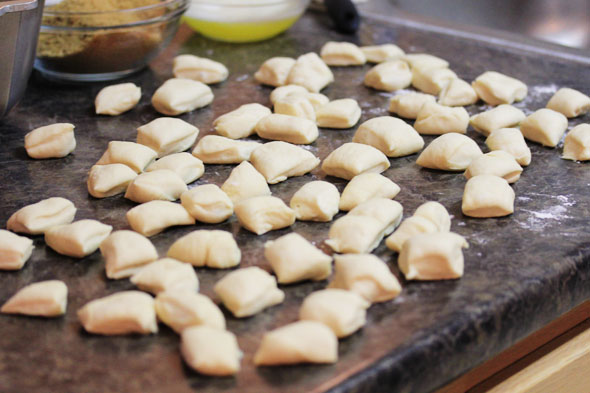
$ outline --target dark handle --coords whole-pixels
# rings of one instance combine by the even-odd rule
[[[348,34],[353,34],[357,32],[360,26],[360,16],[355,6],[351,0],[323,0],[328,14],[332,20],[337,31]]]

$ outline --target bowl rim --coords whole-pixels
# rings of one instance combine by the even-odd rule
[[[245,4],[243,0],[229,0],[222,3],[217,2],[213,0],[207,0],[203,1],[199,0],[191,0],[189,4],[196,6],[201,6],[223,8],[221,7],[243,8],[262,7],[288,3],[296,4],[299,3],[303,4],[310,3],[312,0],[257,0],[257,2],[252,1]]]

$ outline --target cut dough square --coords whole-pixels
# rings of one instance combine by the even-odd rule
[[[101,165],[113,164],[118,163],[126,165],[132,169],[137,173],[141,173],[148,166],[157,158],[157,152],[148,147],[138,143],[123,141],[112,141],[108,143],[108,148],[96,164]]]
[[[349,98],[334,100],[316,110],[316,120],[319,127],[328,128],[346,129],[352,127],[357,124],[361,116],[361,109],[356,100]]]
[[[291,226],[295,221],[296,217],[295,212],[284,203],[281,199],[271,196],[259,196],[241,200],[235,204],[234,210],[238,220],[243,227],[256,234],[261,235],[272,230],[280,229]]]
[[[322,164],[322,170],[328,175],[338,177],[348,180],[362,173],[370,172],[371,173],[380,173],[389,168],[390,164],[388,158],[379,150],[371,146],[358,143],[350,142],[342,145],[330,153],[325,159]]]
[[[270,94],[270,100],[273,105],[291,95],[302,95],[304,96],[310,93],[305,87],[298,85],[294,84],[290,84],[275,88]]]
[[[478,95],[469,83],[459,78],[454,78],[447,85],[442,88],[439,95],[438,103],[447,106],[465,106],[475,104],[479,99]]]
[[[436,56],[428,54],[422,53],[416,53],[412,54],[406,54],[402,59],[409,63],[412,69],[417,68],[447,68],[449,65],[448,61]]]
[[[163,258],[154,262],[147,264],[131,277],[130,281],[140,289],[147,292],[157,295],[162,292],[169,291],[179,291],[196,293],[199,289],[199,281],[192,265],[170,258]]]
[[[17,270],[22,269],[25,264],[30,257],[34,248],[33,241],[26,237],[17,235],[7,230],[0,229],[0,270]]]
[[[362,65],[366,63],[366,58],[364,54],[357,45],[347,42],[339,42],[329,41],[323,45],[320,52],[320,56],[325,63],[332,66],[349,66]]]
[[[192,291],[173,290],[160,293],[155,300],[155,307],[158,318],[164,323],[173,329],[176,333],[180,334],[187,328],[194,326],[207,326],[217,329],[224,330],[226,325],[224,316],[219,307],[206,296]]]
[[[173,73],[176,78],[188,79],[198,81],[207,84],[213,84],[221,82],[227,79],[229,72],[227,68],[222,63],[206,58],[204,58],[188,54],[184,54],[175,57],[173,63]]]
[[[31,284],[24,287],[6,301],[0,310],[0,312],[8,314],[19,314],[32,316],[51,317],[56,317],[65,314],[67,303],[67,297],[68,289],[64,282],[57,280],[50,280]]]
[[[197,230],[184,235],[173,243],[168,250],[167,257],[176,259],[180,261],[189,263],[194,266],[201,267],[205,266],[220,269],[229,268],[239,265],[241,258],[241,252],[232,234],[229,232],[221,230]]]
[[[195,110],[208,105],[213,101],[214,96],[209,86],[201,82],[182,78],[173,78],[168,80],[157,89],[151,99],[152,104],[156,111],[168,116],[174,116]]]
[[[195,220],[184,207],[180,204],[168,201],[156,200],[137,205],[126,213],[126,219],[133,230],[140,233],[145,236],[149,237],[155,235],[172,226],[191,225],[195,225]]]
[[[296,61],[295,59],[287,57],[272,57],[274,58],[267,59],[254,74],[254,78],[260,83],[271,86],[277,87],[285,85],[289,74]]]
[[[77,258],[82,258],[95,252],[99,247],[103,240],[109,236],[113,228],[112,226],[104,224],[96,220],[84,219],[68,224],[54,226],[45,231],[45,241],[47,245],[55,251],[61,254]]]
[[[337,188],[331,183],[323,181],[312,181],[303,185],[300,189],[295,192],[290,201],[290,206],[295,212],[297,220],[306,221],[310,221],[329,222],[338,213],[339,209],[340,194]]]
[[[381,238],[385,235],[389,234],[400,224],[403,214],[403,208],[401,204],[390,199],[377,197],[366,201],[353,208],[347,215],[350,216],[357,216],[374,218],[380,222],[381,226]]]
[[[332,72],[326,64],[316,53],[311,52],[298,57],[295,64],[290,71],[287,79],[287,83],[303,86],[310,92],[318,92],[335,80]]]
[[[480,175],[472,177],[468,180],[465,186],[462,202],[462,212],[467,216],[481,218],[508,216],[514,212],[514,204],[515,194],[513,190],[505,179],[501,177],[492,175]]]
[[[531,152],[525,141],[523,136],[519,129],[513,128],[503,128],[492,131],[486,140],[486,144],[490,150],[494,151],[497,150],[503,150],[514,156],[519,164],[525,166],[529,165],[531,161]]]
[[[35,129],[25,135],[25,148],[29,157],[37,159],[56,158],[61,158],[66,156],[72,152],[76,146],[76,142],[74,134],[75,125],[67,123],[58,123],[41,127]]]
[[[564,115],[550,109],[543,108],[538,110],[523,120],[520,126],[520,130],[526,139],[542,144],[543,146],[554,147],[558,144],[567,129],[568,121]]]
[[[108,86],[100,90],[95,99],[95,110],[96,114],[115,116],[119,115],[132,109],[137,105],[141,98],[141,88],[132,83],[123,83],[114,85]]]
[[[232,170],[229,176],[222,185],[221,189],[227,194],[234,204],[243,199],[256,196],[271,195],[271,192],[265,177],[259,172],[249,162],[244,161]]]
[[[215,129],[218,134],[233,139],[238,139],[247,137],[255,133],[255,126],[261,119],[271,114],[271,110],[263,105],[256,103],[242,105],[242,106],[215,119],[213,123]]]
[[[116,164],[98,165],[93,165],[90,170],[87,181],[87,187],[89,194],[96,198],[104,198],[116,195],[125,192],[128,186],[137,175],[135,171],[126,165],[115,163]]]
[[[228,376],[236,374],[240,369],[240,360],[242,355],[235,335],[228,331],[213,328],[206,326],[197,326],[185,329],[181,337],[181,350],[182,356],[185,361],[191,368],[200,373],[205,375],[220,376]]]
[[[320,160],[316,157],[311,152],[300,147],[286,142],[278,141],[273,141],[262,145],[253,151],[250,161],[257,171],[261,173],[269,184],[275,184],[283,181],[292,176],[301,176],[309,172],[319,165]]]
[[[360,204],[373,198],[386,198],[393,199],[400,191],[400,187],[388,178],[376,173],[363,173],[352,178],[344,189],[340,198],[339,209],[344,211],[348,211]]]
[[[364,46],[360,48],[366,58],[367,62],[374,63],[380,63],[391,60],[396,60],[402,58],[405,54],[403,50],[397,46],[393,44],[381,44],[383,45]]]
[[[314,110],[315,112],[316,111],[321,107],[329,103],[330,101],[328,97],[323,94],[319,93],[311,93],[309,92],[304,95],[306,99],[310,102]]]
[[[569,118],[577,117],[586,113],[590,112],[590,97],[576,90],[569,88],[561,88],[553,95],[547,104],[547,108],[558,112]]]
[[[293,116],[309,120],[315,124],[316,117],[315,113],[315,109],[308,97],[308,94],[316,94],[324,96],[318,93],[306,93],[305,95],[301,94],[291,94],[279,100],[274,103],[274,112],[277,114]],[[258,125],[260,128],[260,124],[263,120],[268,122],[268,118],[264,118]],[[275,138],[267,138],[270,139],[277,139]]]
[[[188,189],[187,185],[181,177],[174,171],[166,169],[161,169],[143,173],[137,176],[129,185],[125,194],[126,198],[138,203],[143,203],[155,200],[161,200],[174,201],[178,199],[182,193]]]
[[[408,64],[408,63],[402,60],[391,60],[379,64],[370,69],[365,75],[364,80],[364,85],[377,90],[389,92],[406,88],[411,84],[412,78],[412,73]]]
[[[137,129],[137,143],[147,146],[157,152],[159,158],[169,154],[181,152],[190,148],[196,140],[199,133],[198,128],[180,119],[167,117],[162,117],[154,120],[142,126]]]
[[[181,201],[182,205],[189,213],[194,218],[201,222],[213,224],[222,222],[229,218],[233,213],[234,205],[228,195],[215,184],[205,184],[193,188],[181,194]]]
[[[453,107],[445,106],[435,103],[427,103],[422,106],[419,112],[414,125],[415,130],[421,134],[430,135],[440,135],[448,133],[458,133],[465,134],[469,123],[469,113],[462,107]]]
[[[480,75],[472,82],[472,86],[482,100],[489,104],[494,106],[502,104],[511,104],[516,101],[522,101],[527,94],[528,90],[526,85],[521,81],[497,72],[489,71]]]
[[[457,75],[450,69],[441,67],[412,67],[412,79],[411,83],[416,89],[428,94],[438,95],[445,87],[455,79],[457,79]]]
[[[409,119],[416,119],[420,110],[425,103],[436,103],[436,98],[432,95],[415,92],[409,92],[411,93],[397,95],[391,98],[388,111],[396,114],[401,117]]]
[[[7,229],[15,232],[35,235],[44,233],[48,229],[53,226],[71,223],[73,220],[77,210],[73,203],[67,199],[59,197],[52,197],[30,205],[23,207],[11,215],[7,222]]]
[[[590,124],[580,124],[572,129],[565,137],[562,159],[581,161],[586,161],[590,160]]]
[[[446,208],[441,204],[437,202],[433,201],[429,201],[422,204],[418,207],[414,213],[414,216],[423,217],[427,219],[433,223],[436,227],[438,232],[446,232],[450,231],[451,225],[451,219],[449,214]]]
[[[421,153],[416,162],[420,166],[427,168],[450,171],[461,171],[466,169],[473,159],[483,154],[476,142],[470,138],[462,134],[456,133],[448,133],[440,136],[433,140]]]
[[[275,113],[261,119],[256,126],[256,133],[262,138],[287,142],[295,144],[309,144],[314,142],[318,137],[319,133],[316,124],[312,121],[306,118],[298,117],[285,114]],[[303,98],[309,104],[309,108],[313,113],[313,108],[307,99]],[[302,97],[290,95],[287,99],[294,97],[297,98]],[[278,106],[283,101],[279,101]]]
[[[502,104],[490,110],[471,116],[470,121],[471,126],[477,131],[485,136],[487,136],[495,130],[503,128],[514,127],[521,123],[526,117],[523,111],[511,105],[506,104]]]
[[[250,159],[251,153],[258,147],[262,145],[259,142],[235,140],[221,136],[215,135],[205,135],[198,143],[192,152],[193,156],[198,158],[207,164],[237,164]]]
[[[485,154],[473,159],[463,175],[468,179],[474,176],[485,174],[498,176],[504,178],[510,183],[514,183],[519,179],[523,169],[512,155],[501,150],[497,150]]]
[[[359,126],[353,137],[352,142],[366,144],[375,147],[389,157],[399,157],[413,154],[421,150],[424,145],[424,140],[415,129],[404,121],[390,116],[381,116],[366,121]]]
[[[334,221],[329,231],[329,239],[324,242],[337,253],[352,253],[356,254],[369,253],[377,247],[383,238],[385,229],[381,221],[373,217],[350,215],[346,215]]]
[[[201,177],[204,173],[205,169],[202,161],[188,152],[181,152],[179,153],[171,154],[161,158],[147,167],[145,172],[150,172],[163,169],[173,170],[186,184],[191,183]]]
[[[144,266],[158,259],[158,255],[154,246],[148,238],[136,232],[128,230],[119,230],[111,233],[100,245],[100,251],[105,260],[106,276],[111,279],[119,279],[129,277],[136,273]]]

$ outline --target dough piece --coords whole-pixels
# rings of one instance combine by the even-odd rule
[[[465,106],[475,104],[479,99],[478,95],[469,83],[459,78],[454,78],[440,91],[438,102],[439,104],[447,106]]]
[[[216,135],[206,135],[198,142],[192,153],[195,156],[207,164],[237,164],[249,160],[251,153],[258,147],[262,145],[259,142],[236,140]]]
[[[61,158],[66,156],[72,152],[76,146],[76,142],[74,134],[75,125],[67,123],[57,123],[51,125],[40,127],[33,130],[25,135],[25,148],[29,157],[36,159],[57,158]]]
[[[240,360],[242,355],[235,335],[229,331],[217,329],[206,326],[195,326],[185,329],[181,336],[181,353],[183,358],[188,365],[196,371],[204,375],[221,376],[228,376],[236,374],[240,371]]]
[[[523,121],[526,117],[523,111],[511,105],[503,104],[490,110],[471,116],[470,121],[471,126],[477,131],[487,137],[493,131],[498,129],[516,126]]]
[[[469,113],[462,107],[453,107],[445,106],[435,103],[425,103],[422,107],[418,114],[416,121],[414,125],[415,130],[421,134],[428,135],[440,135],[448,133],[458,133],[465,134],[469,123]]]
[[[264,144],[253,151],[250,161],[257,171],[261,173],[269,184],[275,184],[283,181],[292,176],[301,176],[311,171],[320,164],[320,160],[309,151],[289,143],[281,141],[275,141]]]
[[[482,218],[507,216],[514,212],[514,204],[515,194],[513,190],[505,179],[498,176],[490,175],[479,175],[473,177],[468,180],[465,186],[462,202],[462,211],[466,216]]]
[[[567,128],[568,122],[567,118],[561,113],[548,109],[544,108],[538,110],[523,120],[520,126],[520,130],[526,139],[542,144],[543,146],[554,147],[559,143]]]
[[[68,224],[54,226],[45,231],[44,239],[46,244],[55,251],[60,254],[78,258],[82,258],[95,252],[99,247],[103,240],[107,238],[112,231],[113,227],[102,223],[96,220],[84,219]]]
[[[298,94],[291,94],[274,103],[274,110],[276,114],[288,115],[309,120],[315,123],[316,118],[314,106],[307,97],[307,94],[320,94],[318,93],[307,93],[306,95]],[[258,123],[257,127],[260,127],[260,124],[266,121],[268,122],[268,116]]]
[[[184,54],[175,57],[173,63],[173,73],[176,78],[188,79],[201,82],[207,84],[213,84],[221,82],[227,79],[229,72],[225,65],[217,61],[188,54]]]
[[[380,63],[391,60],[396,60],[402,58],[405,54],[403,50],[397,46],[393,44],[384,44],[380,45],[368,46],[359,47],[365,56],[367,62],[374,63]]]
[[[402,289],[397,279],[391,272],[386,264],[376,256],[372,254],[360,254],[356,255],[335,255],[335,273],[333,279],[327,288],[335,288],[344,289],[355,293],[372,303],[390,300],[398,296]]]
[[[473,159],[483,154],[476,142],[470,138],[462,134],[454,133],[448,133],[440,136],[433,140],[423,151],[415,162],[422,167],[450,171],[462,171],[466,169]]]
[[[67,297],[68,289],[64,282],[57,280],[51,280],[34,283],[26,286],[21,289],[5,302],[0,311],[6,314],[19,314],[32,316],[51,317],[56,317],[65,314],[67,303]]]
[[[7,229],[16,232],[34,235],[41,234],[53,226],[71,223],[73,220],[77,209],[72,202],[67,199],[59,197],[52,197],[24,207],[12,214],[7,222]]]
[[[193,188],[181,194],[181,201],[182,205],[191,216],[201,222],[215,224],[225,221],[233,214],[233,203],[227,194],[214,184],[205,184]]]
[[[299,117],[276,113],[268,116],[260,120],[256,126],[256,133],[262,138],[287,142],[295,144],[309,144],[314,142],[319,135],[317,126],[314,122],[306,118]],[[308,100],[309,109],[313,112],[311,105]],[[300,97],[298,96],[289,96],[287,99],[291,97]],[[281,105],[280,102],[276,104]]]
[[[217,133],[228,138],[235,139],[245,138],[255,133],[255,126],[261,119],[271,114],[271,110],[263,105],[256,103],[242,105],[238,108],[219,117],[214,120],[213,124]]]
[[[100,90],[95,99],[95,110],[96,114],[115,116],[119,115],[132,109],[137,105],[141,98],[141,88],[132,83],[123,83],[114,85],[108,86]]]
[[[562,159],[581,161],[586,161],[590,160],[590,124],[580,124],[572,129],[566,136],[564,142]]]
[[[230,310],[235,317],[240,318],[251,316],[260,312],[266,308],[276,305],[283,302],[285,296],[284,292],[277,288],[277,283],[275,277],[263,270],[255,266],[239,269],[229,273],[216,283],[214,287],[214,291],[220,298],[227,309]]]
[[[173,329],[176,333],[181,334],[184,329],[194,326],[208,326],[215,329],[224,330],[226,325],[223,314],[217,305],[210,300],[207,296],[199,294],[193,291],[184,291],[175,290],[159,293],[155,300],[155,309],[159,320]]]
[[[311,52],[298,57],[295,64],[290,71],[286,83],[298,85],[305,87],[308,91],[317,93],[329,84],[334,81],[333,73],[325,63],[316,53]]]
[[[161,158],[147,167],[145,172],[153,172],[153,171],[165,169],[174,171],[186,184],[189,184],[201,177],[204,173],[205,168],[202,161],[188,152],[181,152],[179,153],[171,154]]]
[[[276,87],[282,86],[287,83],[287,78],[292,68],[297,63],[295,59],[287,57],[273,57],[265,61],[255,73],[254,77],[259,83]]]
[[[136,273],[144,266],[158,259],[157,251],[149,239],[138,233],[128,230],[120,230],[111,233],[100,245],[100,250],[105,260],[106,276],[111,279],[119,279],[129,277]]]
[[[87,187],[89,194],[96,198],[103,198],[113,196],[125,192],[128,186],[137,175],[135,171],[126,165],[115,163],[116,164],[98,165],[91,166],[87,181]]]
[[[316,321],[298,321],[265,333],[263,337],[260,345],[254,357],[254,365],[261,366],[290,365],[304,363],[335,363],[338,359],[338,339],[331,329],[324,324]]]
[[[411,83],[414,88],[428,94],[438,95],[452,80],[457,79],[457,75],[451,70],[447,68],[436,68],[420,67],[418,68],[412,68],[412,79]]]
[[[305,96],[311,104],[314,110],[315,111],[316,111],[321,107],[329,103],[330,101],[328,97],[320,93],[306,93]]]
[[[178,118],[162,117],[154,120],[138,128],[137,143],[147,146],[157,152],[159,158],[169,154],[181,152],[186,150],[192,146],[196,140],[200,129]]]
[[[320,322],[329,327],[338,338],[343,338],[352,334],[366,324],[366,310],[371,304],[358,294],[347,290],[332,288],[313,292],[305,298],[299,312],[299,318],[302,320],[308,320]]]
[[[385,228],[381,221],[375,218],[361,215],[347,215],[336,220],[329,229],[329,239],[324,242],[337,253],[352,253],[356,254],[369,253],[377,247],[383,238]]]
[[[229,268],[239,265],[241,258],[241,252],[233,236],[230,232],[219,230],[196,230],[181,237],[172,244],[167,252],[167,256],[181,261],[189,263],[194,266],[201,267],[207,266],[208,267],[222,269]]]
[[[188,189],[187,185],[181,177],[173,170],[162,169],[140,174],[129,184],[124,197],[138,203],[143,203],[155,200],[161,200],[174,201],[178,199],[182,193]]]
[[[290,201],[290,206],[295,212],[297,220],[308,221],[329,222],[338,213],[339,209],[340,194],[334,185],[325,181],[312,181],[303,185],[292,197]]]
[[[400,191],[400,187],[388,178],[376,173],[363,173],[352,178],[343,191],[340,199],[339,210],[348,211],[360,204],[373,198],[386,198],[393,199]]]
[[[157,152],[148,147],[138,143],[123,141],[112,141],[108,143],[108,148],[96,164],[101,165],[113,164],[118,163],[126,165],[132,169],[137,173],[141,173],[148,166],[157,158]]]
[[[417,234],[406,241],[403,246],[398,258],[398,264],[400,269],[405,276],[406,280],[442,280],[459,278],[463,275],[464,263],[462,248],[468,248],[468,244],[462,236],[451,232],[438,233],[433,233]]]
[[[449,232],[451,227],[451,219],[449,214],[446,208],[441,204],[437,202],[433,201],[428,201],[419,206],[414,213],[414,216],[418,217],[422,217],[427,219],[433,223],[436,227],[436,232]]]
[[[396,114],[401,117],[411,119],[416,119],[420,110],[425,103],[435,103],[436,99],[434,96],[427,94],[415,92],[397,95],[391,98],[388,111]]]
[[[364,85],[379,90],[389,92],[406,88],[412,83],[412,72],[407,62],[400,60],[391,60],[379,64],[370,69],[365,75],[364,80]]]
[[[289,84],[284,86],[278,87],[273,90],[270,95],[270,100],[273,105],[277,102],[282,100],[286,98],[287,96],[292,95],[305,95],[309,93],[309,92],[305,87],[293,84]]]
[[[196,293],[199,289],[199,281],[192,265],[170,258],[162,258],[145,266],[132,276],[129,280],[140,289],[147,292],[157,295],[162,292],[169,291],[179,291]]]
[[[508,181],[508,183],[514,183],[519,179],[523,169],[518,163],[512,155],[501,150],[497,150],[485,154],[478,157],[473,160],[465,171],[464,176],[468,179],[474,176],[483,174],[499,176]]]
[[[375,147],[389,157],[399,157],[409,155],[420,151],[424,145],[424,140],[413,127],[402,120],[388,116],[382,116],[368,120],[360,125],[355,133],[352,141],[356,143],[361,143]]]
[[[412,69],[417,68],[447,68],[449,65],[448,61],[433,55],[422,53],[417,53],[413,54],[406,54],[402,59],[409,63]]]
[[[334,100],[323,106],[316,111],[316,120],[319,127],[328,128],[346,129],[352,127],[357,124],[361,116],[361,109],[356,100],[348,98],[344,99]]]
[[[552,97],[548,102],[546,107],[562,114],[569,118],[577,117],[586,113],[590,112],[590,97],[576,90],[569,88],[560,88]]]
[[[288,284],[308,280],[319,281],[328,278],[332,272],[332,258],[321,251],[300,235],[296,233],[290,233],[273,241],[269,241],[264,244],[264,256],[269,262],[280,284]]]
[[[350,142],[342,145],[333,151],[327,156],[322,165],[322,170],[328,175],[338,177],[349,180],[358,175],[364,173],[380,173],[389,168],[390,164],[386,156],[379,150],[371,146],[358,143]]]
[[[21,270],[30,257],[34,248],[33,241],[26,237],[17,235],[7,230],[0,229],[0,270]]]
[[[235,204],[235,213],[241,225],[250,231],[260,235],[270,231],[291,226],[295,221],[296,218],[295,211],[290,208],[279,198],[270,196],[259,196],[241,200]]]
[[[391,233],[398,226],[401,221],[403,213],[403,208],[401,204],[390,199],[377,197],[366,201],[354,207],[347,215],[350,216],[358,216],[369,217],[377,219],[381,224],[382,237]]]
[[[182,78],[173,78],[168,80],[157,89],[152,97],[152,104],[156,111],[168,116],[174,116],[192,111],[199,108],[209,105],[213,101],[214,95],[210,88],[205,84],[201,82]]]
[[[516,101],[522,101],[527,94],[528,90],[526,85],[521,81],[497,72],[489,71],[480,75],[472,82],[472,86],[480,98],[488,104],[494,106],[502,104],[511,104]]]
[[[118,292],[108,296],[91,301],[78,310],[78,318],[86,331],[93,334],[110,335],[119,335],[136,333],[141,334],[146,334],[157,333],[158,329],[154,304],[154,299],[149,295],[143,292],[131,290]]]
[[[156,200],[145,203],[143,203],[129,210],[126,214],[126,219],[133,230],[140,233],[145,236],[150,237],[159,233],[169,227],[184,225],[195,225],[195,220],[184,207],[180,204],[168,201],[159,200]]]
[[[339,42],[329,41],[323,45],[320,54],[323,61],[330,66],[349,66],[362,65],[366,63],[366,58],[364,54],[357,45],[347,42]]]
[[[492,131],[486,140],[486,144],[490,150],[503,150],[514,156],[518,163],[523,166],[529,165],[531,161],[531,152],[525,141],[521,131],[515,128],[503,128]]]
[[[265,177],[259,172],[249,162],[245,161],[232,170],[229,176],[223,184],[221,188],[230,198],[234,205],[241,200],[244,199],[256,196],[271,195],[271,192]]]

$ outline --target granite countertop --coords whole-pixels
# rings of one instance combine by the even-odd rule
[[[121,290],[134,288],[128,280],[110,281],[105,276],[103,259],[98,252],[81,260],[62,256],[45,246],[42,237],[36,237],[34,254],[21,272],[0,272],[0,303],[26,284],[47,279],[61,279],[69,286],[69,306],[64,318],[46,319],[0,315],[0,390],[4,393],[39,392],[175,392],[427,392],[436,389],[515,343],[590,297],[590,192],[590,165],[560,159],[561,145],[556,150],[530,143],[533,159],[513,188],[516,193],[515,214],[500,219],[474,219],[463,216],[460,207],[465,178],[460,174],[421,169],[415,163],[416,155],[391,160],[391,168],[383,173],[402,188],[397,198],[408,217],[424,201],[437,200],[452,213],[452,230],[466,237],[471,247],[465,251],[465,276],[459,280],[436,282],[405,282],[397,269],[397,256],[382,245],[375,251],[401,280],[404,290],[396,300],[371,306],[365,328],[339,343],[339,360],[335,365],[255,368],[251,360],[264,332],[295,320],[303,297],[326,286],[326,282],[282,286],[286,293],[285,303],[240,321],[226,313],[228,329],[237,334],[244,355],[241,372],[234,378],[211,378],[198,375],[183,364],[179,355],[177,335],[162,324],[158,335],[107,337],[85,334],[77,320],[75,311],[88,301]],[[271,40],[252,44],[234,45],[209,41],[183,28],[170,48],[145,70],[126,79],[141,86],[144,94],[138,107],[119,117],[94,116],[92,103],[97,92],[108,83],[71,86],[52,83],[35,74],[21,103],[0,124],[0,223],[20,207],[54,195],[69,198],[79,207],[76,219],[95,218],[118,229],[129,228],[123,214],[135,204],[119,196],[97,200],[87,194],[85,180],[89,168],[99,159],[110,140],[135,140],[136,128],[159,116],[148,103],[152,92],[171,75],[172,57],[178,53],[192,53],[224,62],[231,72],[228,81],[212,87],[216,98],[210,106],[179,117],[200,127],[201,136],[212,132],[212,119],[243,104],[257,101],[268,106],[270,89],[257,84],[251,75],[266,58],[279,55],[295,57],[309,51],[318,51],[327,40],[349,40],[362,45],[394,42],[409,52],[426,52],[446,58],[460,77],[469,81],[488,69],[502,72],[523,80],[530,87],[526,100],[515,105],[528,113],[543,107],[558,87],[568,86],[590,94],[590,68],[587,63],[549,51],[514,47],[495,39],[487,42],[415,24],[367,18],[357,37],[344,36],[329,30],[325,14],[308,12],[290,31]],[[151,238],[161,256],[175,239],[195,229],[215,227],[233,232],[243,253],[242,267],[254,265],[270,270],[262,255],[263,243],[295,230],[329,253],[324,241],[330,224],[298,222],[291,228],[257,236],[243,230],[234,217],[222,224],[172,228]],[[31,129],[55,122],[70,122],[76,125],[77,149],[64,159],[29,160],[23,147],[23,135]],[[323,92],[332,99],[350,97],[357,99],[363,110],[362,121],[387,114],[388,95],[361,86],[366,67],[334,68],[336,81]],[[322,159],[336,147],[350,140],[356,128],[343,131],[321,129],[319,139],[308,149]],[[272,186],[273,194],[287,201],[300,186],[313,179],[326,179],[342,190],[346,182],[325,176],[318,168],[310,174]],[[233,167],[209,164],[203,177],[193,184],[222,183]],[[228,272],[198,268],[202,293],[211,296],[214,283]],[[483,137],[470,129],[468,133],[486,152]],[[471,115],[489,108],[480,103],[467,108]],[[570,126],[590,121],[590,114],[570,121]]]

